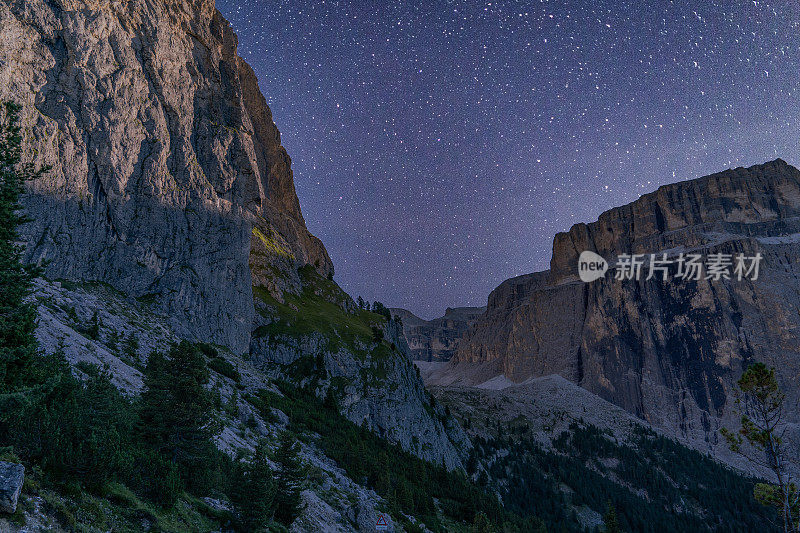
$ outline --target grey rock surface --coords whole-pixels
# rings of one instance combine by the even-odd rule
[[[26,159],[53,166],[48,174],[31,184],[23,205],[34,221],[24,228],[28,260],[46,265],[47,278],[106,282],[132,296],[153,298],[169,318],[176,333],[225,345],[240,353],[247,349],[253,311],[251,282],[264,273],[248,269],[251,246],[292,268],[311,263],[325,276],[333,269],[323,245],[307,232],[294,189],[290,161],[251,68],[236,54],[237,39],[226,20],[215,10],[213,0],[135,0],[128,2],[98,2],[90,0],[1,0],[0,5],[0,99],[13,99],[24,106],[22,120]]]
[[[62,351],[67,361],[74,365],[82,362],[109,368],[112,380],[118,388],[128,394],[140,393],[143,381],[142,372],[147,357],[153,350],[166,352],[171,344],[179,340],[170,327],[170,320],[153,311],[152,306],[138,301],[105,284],[48,281],[43,279],[35,279],[32,297],[37,304],[38,320],[36,335],[41,350],[46,354]],[[99,336],[93,339],[86,331],[96,315],[99,327]]]
[[[23,465],[19,464],[0,461],[0,513],[15,513],[18,500],[24,480],[25,469]]]
[[[160,341],[151,346],[144,341],[141,351],[157,348],[180,337],[227,345],[237,355],[250,350],[250,333],[258,324],[254,311],[253,286],[266,290],[278,301],[301,286],[297,268],[309,264],[325,279],[334,270],[324,248],[306,229],[294,189],[290,161],[252,71],[236,54],[237,38],[211,1],[138,0],[112,3],[68,0],[19,2],[0,0],[0,96],[23,103],[23,126],[26,158],[53,169],[30,186],[23,205],[33,221],[23,228],[27,260],[44,265],[47,279],[107,285],[109,298],[97,299],[97,291],[68,290],[43,281],[36,292],[44,301],[39,339],[48,351],[62,347],[70,362],[110,363],[117,385],[131,393],[141,388],[141,360],[124,362],[102,339],[88,339],[78,328],[96,312],[107,330]],[[327,354],[335,376],[351,380],[348,415],[412,450],[455,466],[461,463],[440,422],[426,411],[427,394],[409,361],[393,362],[385,387],[362,388],[364,372],[383,372],[365,368],[353,353]],[[301,339],[285,352],[269,351],[273,364],[320,350],[314,335]],[[137,318],[120,321],[112,290],[118,291]],[[151,335],[139,327],[149,324],[159,331]],[[397,344],[404,342],[399,334],[387,331]],[[341,306],[356,308],[349,296]]]
[[[408,344],[412,359],[416,361],[448,361],[456,351],[459,341],[464,332],[485,312],[485,307],[461,307],[447,309],[444,316],[433,320],[425,320],[404,309],[395,308],[390,310],[392,314],[400,317],[403,325],[403,334]]]
[[[312,334],[278,350],[251,341],[251,332],[262,324],[254,309],[254,286],[279,302],[303,289],[298,269],[308,265],[324,280],[333,274],[333,266],[321,242],[308,233],[294,188],[291,163],[252,70],[237,54],[237,38],[211,0],[141,0],[102,2],[91,0],[0,0],[0,99],[11,99],[23,105],[24,159],[53,169],[30,185],[22,203],[32,221],[22,229],[27,259],[46,268],[34,291],[41,316],[37,336],[44,352],[63,350],[69,362],[108,365],[115,384],[130,395],[141,390],[143,366],[148,352],[183,338],[215,343],[243,376],[241,386],[252,392],[270,386],[268,373],[281,363],[319,352],[324,344]],[[453,468],[461,465],[459,446],[470,446],[461,429],[433,406],[410,360],[399,327],[388,325],[384,335],[400,351],[384,364],[345,350],[324,353],[325,363],[346,386],[344,414],[410,451]],[[315,487],[309,501],[331,511],[345,530],[367,527],[384,503],[378,496],[336,472],[317,449],[304,450],[304,459],[321,469],[331,486],[331,495]],[[242,421],[255,413],[239,400],[237,417],[227,420],[216,443],[228,453],[251,449],[257,436],[272,435],[279,429],[258,418],[252,428]],[[211,385],[224,401],[231,403],[236,386],[215,374]],[[101,324],[99,337],[90,339],[86,325],[96,315]],[[131,353],[119,345],[134,333],[140,344]],[[356,306],[347,296],[336,304],[350,312]],[[346,507],[358,500],[355,511]]]
[[[800,295],[798,289],[800,245],[800,172],[779,159],[762,165],[731,170],[699,179],[665,186],[628,205],[603,213],[595,223],[578,225],[555,237],[551,270],[507,280],[489,295],[487,311],[462,339],[453,362],[477,364],[493,361],[501,373],[518,383],[535,376],[558,374],[677,437],[705,443],[706,451],[720,455],[725,449],[718,432],[722,426],[739,427],[732,408],[734,385],[746,365],[759,360],[777,368],[780,382],[788,393],[790,433],[797,434],[800,366]],[[577,257],[582,250],[594,250],[612,263],[620,253],[690,253],[763,254],[758,280],[661,280],[617,281],[610,276],[588,284],[577,281]]]
[[[107,286],[95,283],[69,283],[37,279],[31,299],[37,303],[39,318],[36,334],[42,351],[48,353],[61,349],[72,366],[83,362],[108,367],[112,380],[122,391],[132,395],[140,392],[142,385],[141,369],[152,350],[164,350],[177,339],[165,318],[151,312],[150,307]],[[301,451],[302,462],[316,473],[303,498],[310,503],[291,530],[315,532],[320,522],[329,519],[334,531],[374,531],[366,525],[388,504],[373,491],[348,478],[345,472],[313,445],[302,443]],[[265,438],[276,444],[281,433],[287,429],[290,420],[284,413],[273,409],[274,421],[263,420],[258,409],[245,400],[245,394],[267,389],[277,392],[267,375],[229,351],[220,349],[220,355],[234,365],[241,374],[242,392],[232,380],[212,371],[210,387],[226,405],[238,397],[236,414],[220,416],[221,429],[215,440],[218,447],[233,457],[242,452],[252,451],[259,439]],[[7,521],[0,514],[0,532],[23,533],[38,531],[62,531],[50,508],[37,498],[31,498],[32,509],[25,509],[25,526],[18,526]],[[86,336],[85,329],[96,311],[101,323],[100,335],[95,339]],[[138,339],[138,348],[132,357],[123,340],[133,335]],[[73,366],[73,372],[80,376],[81,370]],[[115,331],[122,340],[116,340]],[[317,511],[327,513],[316,516]]]
[[[489,429],[499,423],[505,425],[522,418],[528,422],[538,443],[547,449],[552,448],[552,442],[574,423],[596,426],[620,442],[631,442],[637,430],[643,428],[671,438],[675,437],[672,431],[654,426],[618,406],[603,399],[559,375],[530,378],[521,383],[516,383],[502,376],[471,384],[461,383],[437,384],[437,369],[428,368],[422,371],[430,390],[440,403],[448,405],[460,420],[470,419],[472,432],[485,438],[490,436]],[[723,447],[717,447],[715,455],[718,460],[749,474],[770,478],[770,473],[765,469],[757,467],[742,457]],[[677,438],[676,441],[690,448],[703,452],[708,452],[708,445],[705,439]]]
[[[365,344],[357,354],[342,346],[332,351],[325,337],[313,334],[300,337],[284,336],[253,339],[251,350],[254,364],[266,372],[277,372],[274,377],[281,377],[278,365],[285,366],[309,356],[322,359],[328,376],[324,391],[319,391],[319,396],[324,397],[329,386],[335,382],[341,385],[339,404],[342,414],[357,425],[364,425],[370,430],[422,458],[451,469],[462,467],[462,458],[472,446],[459,425],[432,406],[427,392],[410,359],[399,325],[393,321],[386,325],[385,338],[397,348],[389,358],[378,360],[362,355],[371,351]]]

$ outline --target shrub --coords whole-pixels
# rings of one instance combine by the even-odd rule
[[[220,374],[233,380],[238,384],[241,380],[241,376],[237,369],[227,360],[220,358],[213,358],[208,361],[208,367]]]

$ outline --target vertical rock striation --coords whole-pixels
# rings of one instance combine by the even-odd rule
[[[489,295],[487,311],[460,341],[454,362],[498,362],[506,375],[516,381],[557,373],[644,419],[679,436],[717,446],[719,425],[731,422],[732,387],[747,364],[759,360],[776,367],[792,406],[800,399],[800,284],[800,172],[779,159],[762,165],[731,170],[695,180],[664,186],[628,205],[605,212],[592,224],[579,224],[555,237],[551,270],[507,280]],[[577,256],[584,250],[594,251],[612,262],[620,253],[714,253],[763,255],[758,280],[662,280],[616,281],[612,276],[587,284],[577,281]],[[788,415],[797,423],[798,413],[794,410]]]
[[[307,231],[294,188],[290,161],[252,70],[237,54],[237,38],[212,1],[140,0],[124,1],[60,0],[1,0],[0,5],[0,97],[24,104],[23,122],[26,157],[53,168],[44,178],[32,184],[24,206],[34,221],[24,229],[28,259],[46,265],[47,277],[106,282],[133,296],[150,298],[170,317],[178,333],[246,351],[253,314],[252,281],[269,286],[263,275],[265,262],[274,259],[290,271],[310,263],[326,276],[333,268],[323,245]],[[260,253],[250,271],[251,247]]]
[[[237,55],[237,37],[210,0],[0,0],[0,98],[22,103],[25,159],[53,169],[30,186],[23,204],[32,221],[24,227],[27,260],[44,265],[47,278],[106,283],[169,321],[171,338],[187,338],[221,344],[273,370],[288,362],[317,356],[326,368],[317,369],[346,392],[341,409],[347,416],[418,455],[454,468],[462,462],[453,440],[463,439],[463,431],[435,409],[407,356],[397,325],[388,325],[385,355],[375,355],[368,327],[365,342],[346,350],[327,349],[349,333],[356,305],[330,279],[334,269],[323,244],[307,231],[294,187],[291,163],[252,69]],[[311,328],[282,337],[286,344],[267,342],[253,331],[275,322],[278,305],[292,312],[288,299],[315,304],[302,310],[316,318]],[[318,280],[319,295],[306,285],[310,279]],[[94,309],[111,322],[108,309]]]
[[[408,343],[411,356],[414,361],[440,362],[449,361],[456,350],[459,341],[464,332],[483,314],[486,308],[480,307],[447,308],[444,316],[430,321],[424,320],[404,309],[390,309],[393,315],[400,317],[402,321],[404,336]]]

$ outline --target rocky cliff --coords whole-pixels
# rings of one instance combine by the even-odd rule
[[[448,308],[443,317],[427,321],[404,309],[390,309],[391,313],[401,319],[403,327],[403,334],[408,344],[411,356],[416,361],[448,361],[455,352],[460,338],[463,334],[486,309],[482,307],[460,307],[458,308]]]
[[[360,313],[352,300],[332,281],[333,267],[323,244],[307,231],[294,188],[291,162],[252,69],[237,55],[237,37],[211,1],[142,0],[102,2],[87,0],[0,0],[0,98],[22,103],[25,159],[52,169],[30,185],[23,206],[32,221],[23,228],[27,260],[43,265],[46,279],[37,284],[37,301],[63,301],[63,306],[42,307],[39,337],[46,351],[62,346],[69,360],[109,363],[118,386],[134,394],[141,385],[141,373],[108,348],[91,349],[72,318],[61,316],[66,308],[86,319],[95,313],[108,330],[141,336],[143,356],[180,338],[213,343],[253,363],[261,374],[308,385],[308,376],[297,370],[310,360],[314,362],[315,392],[325,395],[334,383],[343,414],[419,456],[453,468],[461,466],[458,444],[465,438],[451,419],[436,411],[411,364],[397,326],[372,313]],[[78,312],[71,296],[62,294],[65,286],[114,295],[113,302],[91,296]],[[268,386],[268,378],[249,384],[253,391]],[[374,339],[373,326],[385,330],[385,338]]]
[[[759,360],[777,368],[782,385],[787,389],[790,405],[796,405],[800,395],[797,379],[800,374],[800,297],[797,262],[800,257],[800,171],[779,160],[761,165],[730,170],[695,180],[664,186],[628,205],[602,213],[597,222],[577,225],[554,239],[551,270],[507,280],[489,295],[487,311],[461,340],[453,361],[476,363],[491,361],[517,383],[533,376],[559,374],[674,435],[716,447],[721,423],[732,423],[732,387],[746,365]],[[645,280],[615,280],[613,274],[587,284],[577,279],[577,256],[584,250],[594,251],[612,263],[622,253],[666,253],[673,259],[680,253],[763,255],[758,279]],[[797,423],[798,411],[793,408],[790,417]]]
[[[28,260],[45,265],[47,277],[106,282],[136,297],[147,297],[157,303],[179,333],[228,346],[240,353],[247,349],[253,312],[252,282],[284,290],[297,267],[310,263],[326,276],[333,268],[324,247],[306,229],[294,188],[290,161],[251,68],[237,55],[237,38],[211,0],[55,1],[0,1],[0,97],[22,103],[26,157],[53,168],[43,179],[31,184],[25,207],[33,221],[25,230]],[[265,255],[291,274],[278,284],[269,277]],[[251,247],[262,254],[254,259],[252,275],[248,265]]]

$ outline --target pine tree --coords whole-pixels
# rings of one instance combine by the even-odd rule
[[[474,533],[491,533],[494,531],[490,521],[486,514],[482,512],[476,513],[474,518],[473,523],[471,530]]]
[[[98,316],[97,310],[93,314],[89,327],[87,329],[87,334],[91,340],[99,340],[100,332],[101,322]]]
[[[123,355],[131,359],[138,359],[139,342],[135,332],[131,332],[127,337],[124,344],[123,351]]]
[[[168,358],[157,352],[151,354],[145,372],[145,389],[140,398],[138,429],[143,440],[168,461],[180,468],[183,478],[190,486],[202,489],[207,482],[208,463],[213,455],[212,431],[213,421],[213,404],[210,392],[204,386],[209,382],[210,376],[203,355],[190,343],[183,341],[178,345],[172,347]]]
[[[605,514],[603,519],[605,527],[605,533],[621,533],[622,531],[617,515],[616,509],[610,500],[607,505],[607,510]]]
[[[339,409],[339,402],[337,398],[336,392],[333,386],[329,386],[327,391],[323,402],[323,406],[329,411],[338,413]]]
[[[106,346],[112,353],[116,353],[118,351],[120,338],[119,333],[115,328],[111,328],[106,339]]]
[[[793,456],[788,450],[784,436],[788,425],[785,419],[786,406],[786,396],[779,386],[774,368],[769,368],[763,363],[755,363],[744,372],[737,383],[738,387],[734,392],[736,409],[741,417],[741,428],[735,433],[724,427],[721,431],[732,451],[739,454],[760,467],[771,470],[775,483],[757,483],[754,489],[754,496],[757,501],[765,505],[773,506],[780,510],[784,531],[800,531],[800,493],[790,460]]]
[[[32,289],[32,280],[38,273],[38,269],[22,264],[22,248],[19,243],[18,227],[29,220],[20,213],[19,199],[25,181],[34,179],[44,173],[47,169],[36,170],[31,163],[21,164],[21,148],[22,140],[19,123],[20,106],[7,102],[0,105],[0,394],[19,391],[37,383],[43,376],[36,369],[37,342],[34,335],[36,316],[35,304],[24,302]]]
[[[267,447],[264,441],[260,441],[256,447],[252,460],[247,464],[239,466],[238,482],[234,494],[234,500],[239,510],[241,524],[246,531],[258,531],[264,529],[272,519],[275,512],[275,503],[276,489],[271,470],[267,458]]]
[[[284,525],[290,525],[301,512],[301,484],[303,477],[297,446],[292,436],[287,432],[282,436],[280,445],[275,455],[274,459],[278,467],[276,478],[277,491],[275,500],[276,504],[275,518]]]

